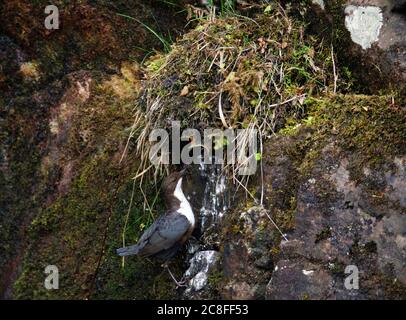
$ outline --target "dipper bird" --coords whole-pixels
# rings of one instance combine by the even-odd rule
[[[175,278],[169,269],[167,263],[178,251],[186,241],[190,238],[195,226],[195,218],[190,203],[186,198],[182,189],[182,180],[186,170],[185,168],[182,171],[171,173],[164,181],[162,186],[165,203],[167,207],[167,211],[158,218],[142,235],[137,244],[117,249],[118,256],[138,255],[142,257],[157,257],[165,260],[164,266],[178,286],[182,285]]]

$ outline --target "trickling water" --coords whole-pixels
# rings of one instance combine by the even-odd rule
[[[200,210],[201,224],[201,228],[202,232],[206,231],[211,226],[217,223],[219,219],[221,219],[229,207],[229,203],[228,192],[226,184],[226,178],[224,174],[222,174],[222,169],[221,165],[208,165],[200,164],[200,175],[205,179],[206,183],[204,193],[202,206]]]
[[[214,228],[229,208],[229,200],[227,184],[227,180],[225,176],[222,172],[222,165],[206,165],[201,163],[199,167],[200,176],[205,183],[202,205],[200,211],[200,229],[203,235],[216,238],[216,229]],[[205,288],[208,282],[208,275],[210,271],[216,264],[219,258],[219,252],[212,250],[202,250],[206,242],[203,246],[199,245],[191,245],[189,251],[192,255],[189,261],[190,265],[184,276],[188,279],[187,288],[184,293],[184,297],[193,298],[194,294]]]

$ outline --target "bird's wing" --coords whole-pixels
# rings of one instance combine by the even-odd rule
[[[186,217],[182,215],[170,213],[171,214],[166,214],[157,219],[143,234],[138,242],[139,250],[138,254],[142,256],[148,256],[153,255],[163,250],[169,249],[179,241],[189,229],[190,223]]]

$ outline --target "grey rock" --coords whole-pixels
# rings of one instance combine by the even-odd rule
[[[289,241],[283,241],[280,246],[282,258],[277,262],[267,287],[267,298],[272,299],[382,299],[387,298],[389,293],[385,278],[406,285],[406,212],[404,204],[404,187],[405,157],[392,159],[393,165],[388,165],[377,172],[364,167],[365,180],[358,184],[351,180],[348,168],[351,162],[351,158],[341,157],[330,157],[334,149],[334,145],[329,145],[324,150],[320,159],[311,174],[312,178],[305,181],[299,186],[297,198],[296,223],[295,231],[288,235]],[[355,265],[360,271],[360,290],[349,290],[345,288],[344,283],[347,276],[344,271],[348,265]],[[379,202],[373,200],[378,196],[383,197]],[[371,191],[372,184],[377,190]],[[329,191],[323,196],[323,190]]]
[[[184,293],[186,296],[190,295],[194,292],[198,292],[205,288],[208,283],[208,277],[210,272],[215,266],[218,261],[219,257],[219,252],[212,250],[206,250],[197,252],[190,261],[190,265],[184,275],[187,280],[188,278],[188,286]]]

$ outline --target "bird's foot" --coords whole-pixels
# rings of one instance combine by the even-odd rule
[[[170,276],[175,283],[176,285],[176,289],[180,288],[181,287],[185,287],[187,286],[186,283],[187,282],[186,279],[185,280],[183,276],[180,280],[180,281],[177,280],[169,268],[167,264],[164,264],[163,266],[168,272]]]
[[[187,287],[187,281],[182,277],[183,278],[178,281],[174,278],[172,278],[176,285],[176,289],[180,288],[184,288]]]

